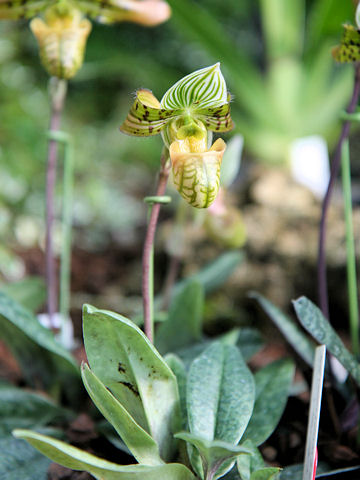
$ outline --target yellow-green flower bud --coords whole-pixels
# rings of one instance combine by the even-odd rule
[[[80,12],[76,10],[68,11],[63,15],[57,10],[52,8],[45,13],[45,21],[37,17],[31,21],[30,26],[38,42],[40,51],[40,57],[43,65],[50,75],[65,79],[69,79],[73,77],[81,67],[83,63],[84,56],[87,38],[91,30],[91,25],[90,21],[84,18]]]

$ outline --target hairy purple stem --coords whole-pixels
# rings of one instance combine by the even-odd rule
[[[324,316],[329,319],[329,306],[327,280],[326,267],[326,256],[325,252],[326,240],[326,222],[327,214],[335,182],[338,175],[341,163],[341,152],[343,143],[349,136],[351,121],[345,121],[343,125],[341,133],[334,155],[332,163],[329,184],[323,201],[319,232],[318,255],[318,286],[319,304]],[[355,73],[354,86],[352,96],[347,109],[347,113],[353,113],[357,106],[360,93],[360,67],[359,64],[356,68]]]
[[[144,324],[144,330],[146,335],[152,343],[153,341],[152,309],[152,297],[153,293],[149,275],[151,266],[150,266],[152,255],[155,235],[161,204],[159,203],[154,203],[151,212],[146,234],[143,252],[143,267],[142,288],[143,302]],[[164,195],[169,175],[169,168],[167,155],[163,155],[161,159],[161,165],[156,192],[156,196],[160,196]]]
[[[48,145],[46,181],[46,230],[45,253],[46,273],[47,295],[47,310],[51,329],[56,330],[54,316],[57,310],[57,291],[56,270],[53,245],[54,202],[56,178],[57,156],[58,146],[55,140],[50,139]],[[66,94],[66,81],[54,77],[50,79],[49,89],[50,93],[51,110],[49,130],[56,131],[60,129],[61,117]]]

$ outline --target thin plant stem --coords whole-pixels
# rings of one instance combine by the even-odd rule
[[[352,214],[351,172],[350,165],[349,139],[344,141],[342,148],[342,157],[341,168],[344,199],[345,214],[346,234],[347,271],[348,292],[349,302],[350,331],[353,353],[358,356],[359,350],[359,320],[358,297],[357,286],[356,263]]]
[[[155,201],[150,209],[151,209],[147,228],[143,251],[143,272],[142,287],[143,301],[144,327],[145,333],[151,342],[154,342],[154,330],[153,307],[154,288],[153,287],[153,269],[154,247],[154,240],[161,204]],[[162,153],[161,164],[156,192],[157,197],[164,195],[169,175],[169,170],[168,151]]]
[[[45,253],[46,273],[47,295],[47,308],[50,326],[54,330],[56,329],[54,320],[54,316],[57,309],[57,296],[56,273],[53,242],[54,206],[54,202],[56,178],[57,156],[58,147],[56,140],[50,139],[48,147],[46,183],[46,230]],[[66,81],[55,77],[51,77],[49,85],[51,108],[50,124],[49,128],[50,132],[55,132],[59,130],[61,121],[62,112],[66,95]]]
[[[319,232],[318,253],[318,285],[319,305],[325,317],[329,319],[329,306],[327,280],[326,267],[326,256],[325,252],[326,242],[326,224],[327,214],[335,182],[338,176],[341,160],[342,145],[349,135],[350,129],[350,120],[344,122],[339,140],[334,154],[328,187],[323,201]],[[360,93],[360,67],[358,64],[355,69],[355,75],[353,93],[347,109],[347,113],[353,113],[357,106]]]

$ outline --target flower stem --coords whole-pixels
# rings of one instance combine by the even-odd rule
[[[46,233],[45,254],[46,272],[47,294],[47,309],[51,328],[55,331],[54,315],[57,309],[57,291],[55,261],[53,247],[54,200],[56,178],[57,156],[57,141],[50,138],[48,146],[46,185]],[[49,130],[52,132],[59,130],[62,112],[66,95],[66,81],[52,76],[49,83],[49,88],[51,107],[51,113]]]
[[[170,170],[168,158],[168,150],[162,153],[161,164],[155,198],[149,198],[150,208],[150,215],[145,240],[143,252],[143,270],[142,289],[143,299],[144,327],[145,333],[151,342],[154,342],[153,298],[154,294],[153,289],[153,267],[154,245],[154,241],[161,203],[156,201],[156,197],[162,196],[165,192]]]
[[[318,255],[318,291],[320,307],[325,317],[329,319],[329,305],[327,283],[325,246],[326,244],[326,222],[327,214],[335,182],[339,172],[341,161],[342,146],[345,140],[348,138],[350,130],[350,120],[344,122],[339,140],[335,152],[332,164],[330,178],[327,190],[323,201],[319,232]],[[356,66],[353,93],[347,109],[347,113],[353,113],[355,110],[358,102],[360,91],[360,66]]]
[[[359,350],[359,317],[358,300],[355,251],[353,226],[352,219],[352,205],[351,182],[350,156],[349,147],[349,141],[347,140],[343,142],[342,151],[342,160],[341,165],[345,212],[346,234],[347,268],[348,295],[349,299],[350,335],[351,333],[352,349],[354,354],[358,356]]]

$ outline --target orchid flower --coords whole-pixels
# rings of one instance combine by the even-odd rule
[[[226,147],[224,140],[219,139],[211,146],[213,132],[225,132],[233,129],[233,124],[230,114],[230,96],[227,91],[226,84],[220,69],[220,63],[198,70],[180,80],[167,91],[160,102],[156,98],[151,91],[143,89],[137,91],[135,101],[125,121],[120,129],[124,133],[136,136],[150,136],[161,134],[165,145],[169,150],[172,167],[174,183],[181,196],[191,205],[198,208],[206,208],[213,202],[219,189],[220,179],[220,168],[223,154]]]

